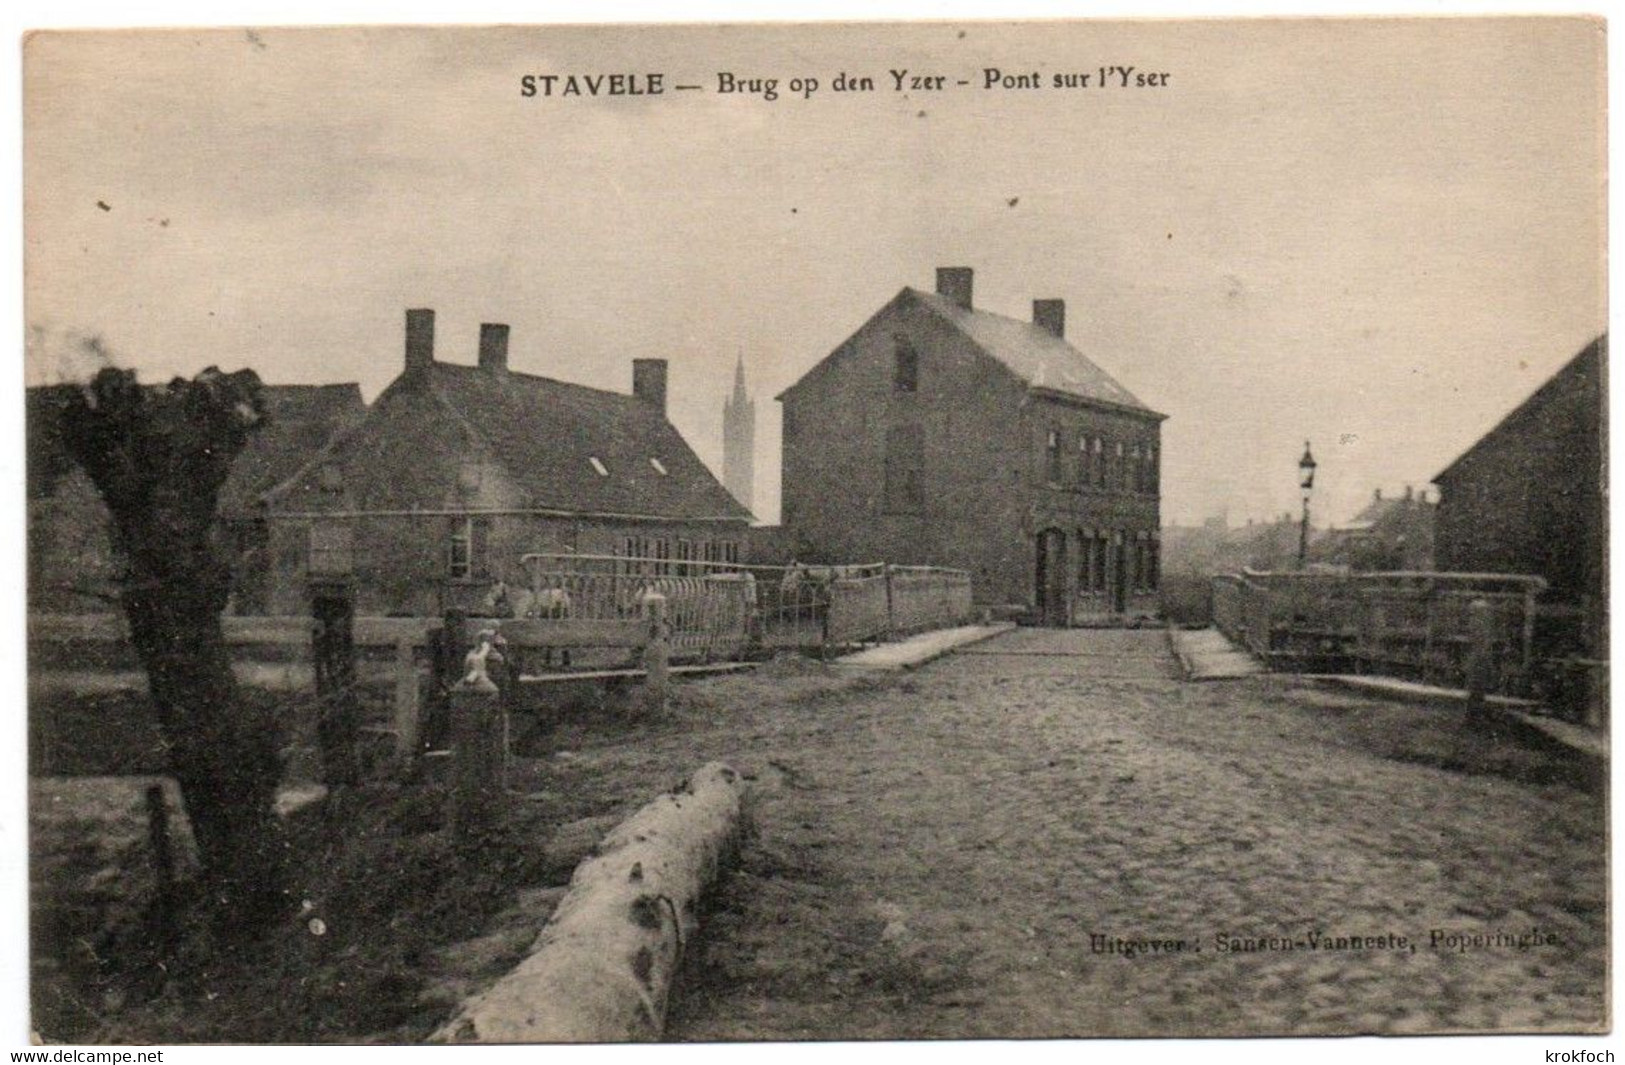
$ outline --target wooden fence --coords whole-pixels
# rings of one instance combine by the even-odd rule
[[[723,665],[780,647],[826,650],[966,621],[971,615],[969,575],[957,571],[884,566],[808,567],[749,567],[691,562],[656,567],[653,560],[532,555],[524,557],[532,582],[503,603],[524,617],[482,617],[490,587],[458,585],[449,596],[446,618],[346,616],[336,652],[345,668],[332,669],[334,644],[324,644],[322,624],[312,617],[227,616],[221,622],[238,667],[276,675],[260,682],[315,693],[315,701],[350,697],[331,690],[363,683],[392,692],[390,721],[366,730],[391,736],[397,756],[409,758],[445,726],[445,697],[479,631],[498,629],[517,686],[655,676],[651,661],[658,658],[660,674],[741,667]],[[111,675],[128,687],[143,686],[122,615],[30,615],[29,624],[31,683],[65,679],[67,688]],[[658,624],[650,615],[658,602]]]
[[[1382,675],[1455,688],[1468,688],[1475,623],[1488,629],[1478,635],[1480,644],[1487,642],[1493,670],[1487,680],[1488,690],[1509,695],[1527,695],[1533,678],[1536,599],[1545,586],[1540,577],[1418,572],[1343,574],[1247,571],[1240,575],[1213,579],[1214,626],[1273,669]]]

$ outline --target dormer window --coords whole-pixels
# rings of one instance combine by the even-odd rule
[[[343,480],[342,469],[335,463],[323,463],[320,467],[318,473],[318,480],[319,488],[325,492],[340,492],[343,487]]]
[[[595,456],[591,456],[589,459],[590,464],[599,476],[604,477],[608,477],[608,471],[604,464]]]
[[[658,458],[651,457],[649,460],[650,464],[655,471],[662,476],[668,476],[668,471]]]

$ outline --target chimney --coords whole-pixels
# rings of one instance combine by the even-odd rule
[[[478,363],[480,369],[498,373],[506,372],[507,368],[509,329],[508,324],[490,323],[482,323],[480,329]]]
[[[1414,495],[1412,485],[1407,484],[1405,488],[1404,500],[1408,503],[1413,501]]]
[[[405,374],[415,378],[426,375],[434,360],[434,330],[435,312],[431,309],[408,309],[406,313],[405,338]]]
[[[1379,487],[1374,490],[1374,502],[1382,502],[1382,489]]]
[[[1065,302],[1060,299],[1041,299],[1033,301],[1032,322],[1058,338],[1064,338],[1065,318]]]
[[[960,307],[968,310],[972,308],[973,269],[966,267],[938,267],[937,272],[937,294],[946,298]]]
[[[666,412],[667,386],[667,359],[633,359],[633,392],[634,396],[652,405],[664,416]]]

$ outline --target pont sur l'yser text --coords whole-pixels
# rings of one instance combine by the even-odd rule
[[[644,98],[693,93],[732,97],[752,97],[765,102],[789,99],[808,100],[820,95],[889,94],[942,94],[956,91],[1014,93],[1063,90],[1073,92],[1164,89],[1170,87],[1173,73],[1125,62],[1065,70],[1034,66],[1019,69],[988,66],[966,71],[922,70],[895,66],[874,73],[841,71],[771,74],[758,71],[720,70],[701,76],[678,76],[665,72],[582,72],[526,73],[519,76],[519,96],[539,100]]]

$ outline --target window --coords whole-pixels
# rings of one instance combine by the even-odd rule
[[[888,513],[917,513],[923,505],[923,473],[922,432],[918,425],[897,425],[887,431],[885,462],[885,508]]]
[[[1124,470],[1125,452],[1124,445],[1120,442],[1115,445],[1111,460],[1111,468],[1108,479],[1108,487],[1121,491],[1124,487]]]
[[[662,476],[668,475],[668,470],[658,458],[652,457],[648,460],[656,472]]]
[[[1045,450],[1045,476],[1047,481],[1052,484],[1059,484],[1062,478],[1061,435],[1058,429],[1052,428],[1047,431]]]
[[[670,575],[672,570],[672,542],[666,538],[628,536],[623,539],[623,553],[624,561],[619,564],[622,574],[639,576],[660,575]],[[679,551],[692,549],[688,541],[679,541]]]
[[[915,393],[918,387],[919,356],[911,341],[906,337],[898,335],[895,339],[894,364],[894,391],[901,393]]]
[[[1095,487],[1104,487],[1106,482],[1106,464],[1104,452],[1104,442],[1103,437],[1094,437],[1092,450],[1093,454],[1092,463],[1093,483]]]
[[[1148,552],[1147,589],[1154,592],[1158,590],[1160,583],[1160,542],[1154,539],[1147,544]]]
[[[483,578],[487,573],[487,560],[489,552],[490,523],[488,518],[468,517],[453,520],[448,543],[448,574],[452,579],[463,580]]]
[[[1107,568],[1109,548],[1109,539],[1104,533],[1097,533],[1094,539],[1094,575],[1091,583],[1094,591],[1101,592],[1105,591],[1107,587]]]
[[[328,520],[313,522],[309,530],[307,569],[311,575],[343,575],[353,572],[353,528],[348,522]]]
[[[321,491],[329,493],[337,493],[343,490],[343,478],[342,469],[337,464],[328,462],[321,465],[318,474],[319,487]]]
[[[1160,470],[1157,463],[1157,452],[1155,448],[1148,446],[1146,463],[1147,467],[1147,486],[1146,490],[1150,493],[1155,494],[1160,491]]]
[[[598,475],[602,477],[607,477],[608,473],[607,469],[601,460],[595,456],[589,456],[589,462]]]
[[[1078,469],[1078,481],[1081,486],[1087,487],[1092,483],[1091,446],[1090,436],[1081,433],[1078,439],[1079,462]]]
[[[697,560],[694,543],[690,540],[679,538],[676,542],[677,575],[690,575],[691,571],[697,571],[699,567],[690,567],[687,563]]]
[[[1136,443],[1129,452],[1127,480],[1127,487],[1134,492],[1138,492],[1142,490],[1141,452],[1139,447]]]

